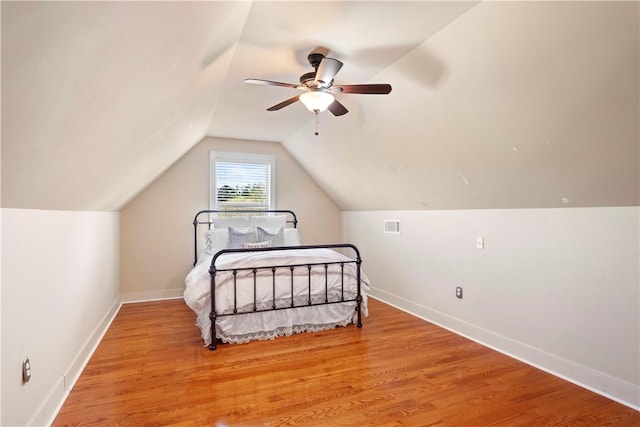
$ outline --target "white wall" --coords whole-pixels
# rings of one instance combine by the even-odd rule
[[[640,208],[636,207],[599,208],[427,211],[363,211],[342,213],[345,241],[356,243],[362,252],[364,270],[373,283],[373,295],[413,313],[634,407],[640,407],[640,277]],[[401,219],[401,235],[383,234],[384,219]],[[485,249],[476,249],[476,236],[484,236]],[[455,286],[463,286],[463,299],[455,298]]]
[[[80,212],[15,209],[2,209],[2,326],[2,414],[1,425],[42,425],[47,423],[65,396],[66,390],[75,380],[88,356],[119,305],[118,286],[119,214],[112,212]],[[22,384],[21,368],[22,360],[27,356],[31,359],[32,377],[30,383]]]

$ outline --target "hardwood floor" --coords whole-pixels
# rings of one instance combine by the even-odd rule
[[[634,410],[496,352],[371,298],[363,329],[354,326],[316,333],[308,333],[239,345],[220,345],[214,353],[205,348],[194,324],[195,317],[182,300],[174,300],[124,305],[90,361],[54,422],[54,426],[79,425],[284,426],[306,425],[313,426],[549,426],[640,426],[640,413]]]

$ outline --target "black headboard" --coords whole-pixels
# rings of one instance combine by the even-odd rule
[[[295,229],[298,222],[296,214],[290,210],[248,210],[200,210],[195,216],[193,221],[194,231],[194,265],[196,264],[198,255],[197,240],[198,242],[198,226],[206,224],[208,229],[210,229],[212,223],[211,219],[212,215],[219,216],[235,215],[239,213],[244,214],[260,215],[277,214],[284,214],[289,215],[285,223],[292,224]],[[206,219],[202,219],[200,215],[205,216]]]

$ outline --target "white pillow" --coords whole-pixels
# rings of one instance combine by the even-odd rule
[[[245,216],[235,216],[231,217],[216,217],[211,220],[215,229],[227,229],[228,227],[241,228],[250,226],[249,221],[249,217]]]
[[[205,253],[212,255],[223,249],[226,249],[228,244],[229,239],[228,228],[223,228],[221,229],[213,229],[209,230],[204,233],[205,239]]]
[[[247,228],[242,228],[238,229],[233,227],[229,227],[228,230],[229,234],[228,243],[228,248],[243,248],[245,242],[254,243],[259,242],[256,239],[256,232],[255,228],[251,227]],[[259,241],[265,240],[264,238]]]
[[[296,228],[288,228],[284,229],[284,246],[297,246],[301,245],[301,242],[298,231]]]
[[[271,216],[267,215],[263,215],[261,216],[250,216],[249,221],[251,226],[255,227],[272,228],[285,227],[287,215],[275,215]]]
[[[271,241],[272,246],[284,246],[284,231],[283,227],[273,228],[269,228],[257,227],[256,229],[257,241]]]

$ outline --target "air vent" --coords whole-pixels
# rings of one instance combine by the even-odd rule
[[[400,234],[400,221],[398,220],[384,220],[384,232],[387,233],[396,234]]]

